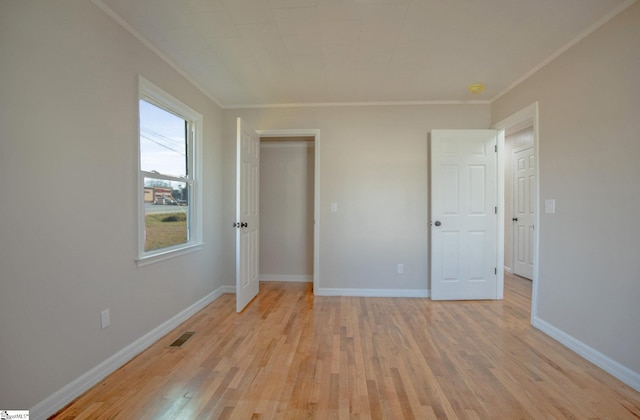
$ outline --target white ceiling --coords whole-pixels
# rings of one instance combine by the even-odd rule
[[[630,4],[631,0],[93,0],[117,19],[125,22],[178,67],[205,92],[223,107],[294,104],[391,102],[491,101],[571,44]],[[478,95],[471,94],[466,87],[474,82],[486,84],[486,91]]]

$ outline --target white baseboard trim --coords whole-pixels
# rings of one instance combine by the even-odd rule
[[[313,282],[313,275],[289,275],[267,274],[259,274],[259,281],[272,281],[293,282]]]
[[[342,296],[365,297],[407,297],[426,298],[430,297],[430,290],[426,289],[361,289],[339,288],[320,288],[313,291],[316,296]]]
[[[30,419],[43,420],[57,412],[100,381],[156,342],[206,306],[225,293],[235,293],[235,286],[222,286],[152,330],[115,354],[48,397],[34,406],[30,408]]]
[[[532,325],[584,358],[607,372],[629,386],[640,392],[640,373],[634,371],[578,340],[563,331],[543,320],[537,317],[532,320]]]

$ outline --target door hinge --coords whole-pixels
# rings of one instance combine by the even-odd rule
[[[498,210],[496,205],[494,208],[495,214],[498,214],[497,210]]]
[[[498,153],[497,152],[497,145],[494,145],[494,152]]]
[[[494,275],[497,275],[497,267],[494,267]]]

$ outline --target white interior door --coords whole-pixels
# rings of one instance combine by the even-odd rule
[[[432,130],[431,138],[431,299],[438,300],[498,299],[497,252],[498,217],[497,212],[497,146],[498,132],[494,130]]]
[[[239,117],[237,123],[237,156],[236,219],[234,226],[236,230],[236,312],[242,311],[251,300],[258,294],[259,288],[259,162],[260,140],[256,132],[246,125]]]
[[[529,279],[533,279],[533,265],[534,211],[536,207],[535,198],[535,158],[533,146],[522,150],[514,152],[513,160],[514,168],[514,214],[512,219],[513,223],[513,247],[513,273]]]

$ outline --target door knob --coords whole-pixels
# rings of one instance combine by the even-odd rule
[[[434,222],[435,226],[441,226],[441,222],[440,221],[436,221]]]
[[[511,219],[513,220],[512,221],[516,222],[519,220],[517,219],[519,218],[515,217]]]

